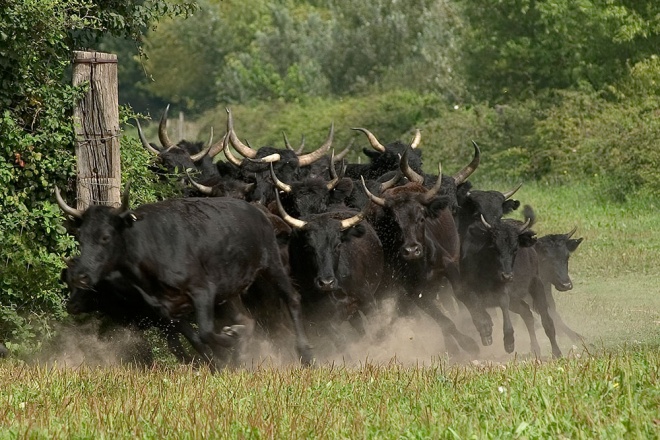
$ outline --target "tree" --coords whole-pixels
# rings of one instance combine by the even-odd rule
[[[510,101],[532,96],[542,90],[586,87],[601,91],[629,73],[629,66],[654,55],[660,42],[660,4],[651,0],[502,0],[495,2],[484,0],[465,0],[459,2],[467,21],[462,43],[466,77],[477,100]]]

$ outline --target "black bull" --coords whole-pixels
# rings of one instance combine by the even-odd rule
[[[243,317],[241,295],[252,285],[278,293],[288,308],[296,335],[296,348],[303,363],[311,363],[311,350],[304,331],[301,313],[300,296],[293,288],[281,261],[273,227],[263,212],[245,201],[226,198],[199,198],[173,199],[141,206],[134,210],[128,210],[128,186],[119,209],[93,205],[83,212],[67,205],[56,190],[57,201],[63,211],[77,222],[81,254],[71,276],[72,283],[78,288],[87,288],[95,285],[105,276],[115,270],[136,286],[146,302],[159,311],[165,319],[170,319],[201,354],[207,354],[206,346],[217,356],[221,356],[226,348],[235,345],[235,338],[225,333],[216,333],[214,326],[214,308],[219,305],[235,310],[237,318]],[[194,330],[184,318],[191,310],[195,313],[198,331]]]

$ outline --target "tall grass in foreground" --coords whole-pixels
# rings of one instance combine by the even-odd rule
[[[142,371],[119,367],[100,369],[60,369],[7,364],[0,366],[0,438],[357,438],[652,438],[660,436],[660,353],[657,346],[634,346],[608,353],[590,354],[544,363],[533,361],[516,361],[501,365],[450,366],[440,361],[426,368],[405,367],[395,362],[385,365],[366,364],[353,368],[326,365],[316,369],[273,369],[268,367],[211,374],[205,369],[197,371],[185,367]]]

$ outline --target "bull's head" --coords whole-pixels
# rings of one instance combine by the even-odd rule
[[[553,284],[558,291],[567,291],[573,289],[573,284],[568,272],[568,263],[571,253],[575,251],[584,238],[572,239],[571,237],[575,234],[577,227],[566,234],[553,234],[544,236],[539,238],[535,246],[537,252],[539,257],[539,265],[542,279]]]
[[[341,268],[341,261],[342,246],[351,239],[361,237],[365,232],[365,227],[361,223],[366,213],[366,208],[361,212],[348,218],[338,219],[332,212],[311,216],[306,220],[297,219],[288,214],[283,207],[277,192],[275,194],[279,213],[284,220],[293,230],[291,241],[291,246],[297,250],[299,258],[305,258],[315,268],[314,283],[316,288],[322,291],[335,291],[341,288],[339,283],[340,273],[350,271],[350,268]]]
[[[115,268],[117,264],[125,255],[123,231],[139,219],[136,214],[129,210],[129,196],[130,182],[127,182],[123,191],[121,206],[117,208],[95,205],[91,206],[85,210],[79,210],[68,205],[63,199],[58,188],[54,188],[57,202],[62,211],[75,223],[81,254],[76,259],[76,264],[69,268],[68,278],[73,286],[79,288],[91,288]]]
[[[208,143],[205,147],[200,143],[198,144],[182,141],[178,144],[174,144],[170,139],[167,132],[167,117],[169,106],[168,104],[160,120],[158,134],[161,145],[160,147],[155,144],[149,143],[144,134],[137,118],[136,123],[139,137],[144,148],[154,155],[167,172],[173,172],[177,170],[181,172],[189,168],[193,169],[197,168],[196,164],[206,158],[209,160],[215,155],[219,153],[222,148],[222,141],[213,145],[213,130],[211,130],[211,135]]]
[[[441,174],[442,168],[438,163],[438,178],[432,188],[428,190],[420,183],[410,180],[414,178],[411,174],[404,155],[401,161],[401,171],[411,182],[405,185],[386,189],[380,197],[371,194],[362,178],[363,188],[371,201],[383,209],[383,213],[376,220],[382,233],[384,245],[390,248],[399,246],[399,255],[404,259],[409,260],[421,259],[424,255],[424,249],[428,234],[427,221],[436,222],[442,210],[448,206],[449,202],[448,198],[439,194],[442,184]]]
[[[479,223],[475,223],[468,229],[469,239],[473,247],[472,248],[484,262],[483,268],[490,267],[501,282],[513,282],[513,269],[517,253],[520,248],[533,246],[536,241],[535,232],[529,229],[531,219],[527,219],[524,223],[508,219],[498,221],[493,224],[488,223],[482,215]]]

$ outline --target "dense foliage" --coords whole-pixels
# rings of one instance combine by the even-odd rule
[[[64,231],[58,206],[51,200],[54,184],[68,191],[74,186],[75,164],[73,143],[74,135],[71,113],[75,101],[83,91],[72,88],[68,74],[72,50],[87,47],[106,34],[138,39],[159,16],[184,14],[193,7],[188,3],[175,4],[153,0],[136,2],[127,0],[105,1],[81,0],[9,0],[0,9],[0,145],[0,186],[4,189],[0,194],[0,339],[20,340],[46,328],[43,316],[58,317],[62,315],[61,286],[58,281],[63,262],[60,257],[74,250],[74,242]]]

